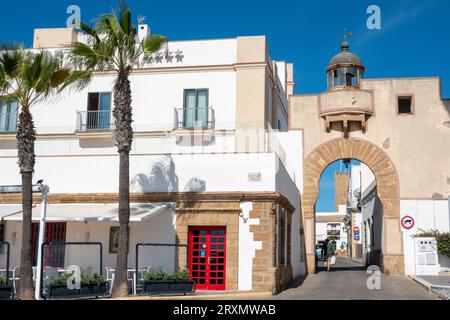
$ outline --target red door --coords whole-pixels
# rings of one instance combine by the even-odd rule
[[[191,279],[195,281],[197,290],[226,290],[226,227],[189,227],[189,268]]]

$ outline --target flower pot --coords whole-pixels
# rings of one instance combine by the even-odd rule
[[[67,287],[67,285],[50,285],[48,288],[48,292],[47,299],[74,299],[81,298],[85,299],[90,298],[96,298],[106,296],[108,293],[108,284],[105,282],[98,284],[81,284],[81,288],[72,290]]]
[[[184,294],[191,293],[195,292],[195,281],[187,280],[148,280],[144,282],[144,293],[151,294]]]
[[[0,286],[0,300],[8,300],[12,299],[13,287],[11,286]]]

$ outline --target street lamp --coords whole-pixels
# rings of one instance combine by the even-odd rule
[[[42,262],[42,245],[44,241],[45,227],[46,212],[47,202],[47,198],[49,191],[49,186],[44,184],[44,180],[39,180],[36,185],[32,185],[32,193],[41,193],[42,195],[39,223],[38,253],[37,260],[36,276],[35,295],[36,301],[41,299],[40,294],[41,276],[42,278],[41,270],[40,266]],[[0,194],[3,193],[9,194],[16,193],[22,193],[22,185],[12,185],[8,186],[0,186]]]

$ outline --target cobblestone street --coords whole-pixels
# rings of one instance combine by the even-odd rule
[[[323,271],[323,268],[319,268],[319,273],[308,276],[300,286],[290,289],[275,297],[276,299],[289,300],[348,300],[352,299],[361,300],[434,300],[439,299],[433,294],[428,292],[419,285],[405,276],[396,276],[392,275],[388,276],[382,275],[381,286],[381,290],[368,290],[366,283],[369,276],[366,272],[365,268],[347,258],[338,257],[337,262],[330,272]]]

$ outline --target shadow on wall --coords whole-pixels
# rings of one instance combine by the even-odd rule
[[[131,192],[146,193],[153,193],[176,192],[180,192],[179,183],[179,179],[176,173],[176,166],[171,156],[165,156],[154,163],[148,175],[142,173],[135,176],[130,180]],[[195,193],[206,191],[206,182],[198,177],[192,177],[181,191]]]
[[[132,192],[155,193],[162,192],[178,192],[179,189],[178,184],[178,177],[175,171],[175,164],[171,156],[166,156],[159,160],[154,163],[149,175],[142,174],[138,174],[132,178],[130,184]]]

